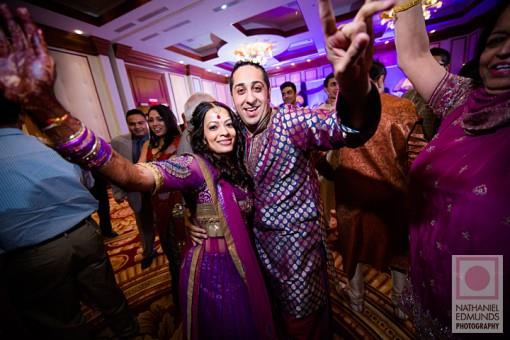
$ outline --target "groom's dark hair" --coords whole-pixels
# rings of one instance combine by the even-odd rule
[[[240,61],[235,64],[233,69],[229,78],[229,84],[230,92],[232,95],[233,85],[233,77],[235,72],[241,67],[248,65],[250,65],[260,70],[263,74],[264,83],[265,83],[268,89],[269,92],[270,90],[270,86],[269,77],[266,71],[263,66],[257,63],[250,61]]]

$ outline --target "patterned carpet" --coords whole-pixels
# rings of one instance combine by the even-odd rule
[[[391,282],[391,277],[389,274],[380,272],[368,266],[364,273],[366,287],[365,290],[365,300],[363,312],[359,313],[352,310],[349,305],[349,302],[345,295],[336,291],[336,289],[332,289],[331,294],[331,300],[335,338],[340,339],[414,339],[414,328],[412,322],[400,320],[395,316],[391,302],[390,296],[392,287]],[[335,260],[335,272],[330,275],[330,287],[336,287],[335,283],[340,282],[340,287],[345,287],[347,281],[347,277],[341,270],[341,256],[336,253],[332,253]]]
[[[118,237],[105,240],[105,245],[115,272],[116,280],[126,296],[131,309],[138,319],[141,334],[137,339],[149,340],[154,339],[177,339],[179,335],[175,331],[179,326],[176,321],[176,311],[170,296],[170,279],[167,263],[158,241],[157,246],[158,255],[150,267],[144,270],[140,268],[141,248],[133,214],[127,203],[118,204],[110,198],[111,219],[114,231],[118,233]],[[390,299],[391,285],[391,277],[387,274],[370,268],[365,272],[366,292],[365,305],[362,313],[353,312],[344,295],[332,289],[331,299],[332,303],[334,339],[412,339],[414,332],[412,323],[408,321],[402,321],[395,317]],[[84,312],[90,323],[97,332],[97,339],[105,339],[112,338],[112,334],[99,314],[88,307],[84,307]],[[331,287],[335,287],[339,281],[342,288],[347,280],[341,269],[342,265],[341,258],[337,253],[333,253],[335,265],[335,270],[330,272],[330,281]],[[98,215],[93,215],[96,220]]]

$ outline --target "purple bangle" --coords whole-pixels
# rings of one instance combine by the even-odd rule
[[[70,161],[78,164],[82,167],[88,169],[96,169],[101,167],[105,164],[111,159],[112,153],[112,148],[107,142],[100,138],[95,138],[95,140],[92,149],[86,154],[81,153],[80,155],[74,154],[69,156],[68,158]]]
[[[72,148],[76,147],[75,146],[80,144],[88,137],[90,130],[84,127],[83,127],[74,135],[69,137],[68,141],[62,144],[56,146],[55,149],[60,152],[66,152],[65,150]]]
[[[105,163],[109,161],[112,155],[112,148],[107,142],[100,138],[97,138],[93,132],[85,127],[77,135],[71,136],[69,140],[63,144],[55,146],[55,149],[63,156],[72,162],[80,164],[83,167],[89,169],[94,169],[102,167]]]
[[[95,134],[91,131],[88,132],[90,132],[86,139],[79,145],[73,148],[69,149],[70,152],[73,157],[79,157],[83,158],[84,157],[94,150],[95,144],[97,143]]]
[[[96,169],[101,167],[107,163],[111,158],[113,152],[111,147],[109,143],[104,140],[100,138],[96,138],[96,144],[94,144],[94,149],[87,155],[80,158],[79,162],[82,166],[88,169]]]
[[[94,146],[95,141],[96,137],[93,132],[86,128],[85,127],[84,133],[72,140],[60,145],[57,145],[55,148],[61,155],[67,158],[76,158],[85,155],[91,151]]]
[[[94,134],[90,129],[85,129],[84,133],[80,136],[75,139],[68,142],[62,145],[56,147],[57,151],[66,157],[76,157],[83,156],[89,153],[92,149],[94,145],[96,139]]]

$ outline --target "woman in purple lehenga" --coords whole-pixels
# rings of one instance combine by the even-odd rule
[[[396,44],[400,66],[418,91],[429,103],[442,120],[439,132],[424,149],[413,164],[410,185],[413,201],[410,225],[411,289],[405,302],[411,308],[419,337],[435,338],[452,337],[452,290],[452,255],[503,255],[503,309],[509,309],[510,265],[510,176],[510,6],[507,1],[500,1],[493,13],[494,19],[486,21],[492,25],[482,33],[478,50],[479,70],[482,83],[450,74],[432,58],[428,50],[428,42],[421,7],[406,0],[396,6]],[[509,330],[509,318],[505,318],[505,331]]]
[[[184,336],[189,339],[258,339],[275,338],[270,303],[248,230],[246,220],[251,211],[250,178],[247,174],[242,162],[244,144],[240,122],[227,106],[218,102],[204,102],[197,106],[192,118],[191,145],[195,154],[176,157],[149,165],[152,170],[162,175],[160,191],[179,190],[188,192],[188,204],[192,213],[192,222],[206,231],[208,238],[200,244],[188,244],[184,253],[179,285],[181,310]]]

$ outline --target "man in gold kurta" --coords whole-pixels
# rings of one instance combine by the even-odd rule
[[[407,234],[405,197],[407,190],[407,176],[409,164],[408,145],[408,138],[418,118],[414,105],[408,100],[384,93],[384,79],[386,72],[384,65],[375,61],[370,71],[370,76],[379,88],[382,107],[381,121],[375,134],[365,145],[355,149],[342,148],[336,151],[339,159],[339,165],[334,174],[339,233],[339,246],[343,261],[343,268],[351,281],[347,292],[351,301],[351,307],[356,311],[362,311],[364,291],[363,276],[363,265],[368,264],[382,271],[391,266],[394,287],[392,297],[395,301],[402,291],[407,265]]]

